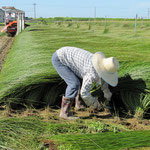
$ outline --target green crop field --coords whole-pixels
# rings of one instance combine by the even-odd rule
[[[41,24],[33,24],[29,27],[26,30],[16,37],[14,44],[3,67],[0,77],[0,101],[20,103],[25,101],[29,104],[38,104],[42,105],[53,104],[64,91],[64,83],[60,82],[60,78],[54,69],[51,62],[51,57],[54,52],[61,47],[66,46],[75,46],[89,51],[94,53],[97,51],[102,51],[107,57],[112,56],[116,57],[120,62],[119,77],[121,77],[117,88],[112,89],[113,93],[119,92],[125,104],[128,107],[131,98],[134,99],[131,107],[129,107],[131,112],[139,108],[132,106],[137,102],[138,107],[145,107],[145,106],[138,106],[142,103],[136,101],[138,94],[138,99],[143,99],[140,93],[150,88],[150,58],[149,60],[150,54],[149,49],[150,45],[149,40],[150,40],[149,33],[149,21],[143,24],[140,22],[138,23],[136,36],[134,32],[134,22],[130,21],[108,21],[105,29],[105,22],[101,22],[64,22],[58,22],[45,25]],[[149,99],[149,94],[145,99]],[[141,108],[146,110],[148,108]],[[146,107],[148,105],[146,101]]]
[[[126,113],[130,113],[139,119],[143,118],[149,114],[150,102],[150,29],[150,22],[146,21],[138,21],[136,35],[134,21],[124,20],[108,20],[105,27],[105,21],[89,22],[91,21],[74,21],[68,22],[64,21],[51,23],[44,19],[38,23],[33,24],[24,31],[15,37],[14,43],[6,59],[0,74],[0,103],[7,108],[10,106],[14,108],[18,104],[28,108],[29,107],[40,107],[52,105],[60,100],[66,86],[52,66],[51,59],[52,54],[58,49],[64,46],[73,46],[85,49],[93,53],[100,51],[104,53],[106,57],[114,56],[120,61],[119,77],[119,82],[118,86],[114,88],[110,87],[113,94],[112,100],[116,103],[122,101]],[[46,121],[41,117],[21,117],[16,116],[11,118],[2,117],[0,120],[0,149],[31,150],[37,150],[35,149],[45,150],[50,148],[43,144],[45,140],[52,142],[46,145],[57,146],[63,150],[76,149],[111,149],[145,147],[149,147],[149,131],[131,132],[126,132],[124,128],[123,131],[117,134],[114,127],[104,130],[104,126],[96,125],[98,127],[91,129],[82,118],[79,126],[77,121],[72,124],[62,121],[56,123],[55,121],[60,120],[56,117],[52,121],[50,117]],[[0,111],[0,115],[5,116],[10,116],[2,111]],[[99,95],[100,90],[96,91],[92,90],[94,95],[95,94]],[[91,140],[91,144],[88,148],[87,145]],[[107,132],[105,133],[97,133],[97,131],[102,132]],[[126,142],[128,138],[130,142]],[[77,141],[76,146],[74,141]],[[120,127],[118,131],[122,130]],[[116,105],[117,110],[118,105]]]

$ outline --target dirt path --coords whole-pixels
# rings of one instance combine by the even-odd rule
[[[12,37],[4,36],[0,36],[0,70],[1,72],[2,66],[7,55],[10,48],[11,48],[14,38]]]

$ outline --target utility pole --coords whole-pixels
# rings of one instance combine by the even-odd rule
[[[33,3],[34,9],[34,19],[36,19],[36,3]]]
[[[148,18],[149,20],[150,12],[150,8],[148,8]]]
[[[136,34],[137,22],[138,15],[136,13],[135,24],[135,34]]]
[[[143,16],[142,18],[142,27],[143,25]]]
[[[96,7],[94,7],[94,16],[96,22]]]
[[[105,16],[105,31],[107,27],[107,16]]]

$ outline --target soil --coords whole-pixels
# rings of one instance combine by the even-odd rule
[[[2,68],[2,66],[5,60],[9,50],[10,50],[11,47],[14,39],[13,37],[8,37],[7,35],[5,36],[0,36],[0,72]]]
[[[74,111],[75,116],[77,116],[84,120],[90,120],[94,119],[95,120],[104,122],[104,123],[113,125],[117,127],[118,126],[122,131],[127,130],[131,131],[146,130],[150,130],[150,120],[144,119],[138,119],[134,117],[120,117],[114,116],[109,112],[104,110],[99,112],[91,113],[87,108],[86,110],[80,111]],[[17,110],[13,110],[9,109],[4,106],[2,106],[1,105],[0,110],[1,117],[5,116],[6,117],[20,117],[37,116],[41,116],[39,117],[43,119],[41,120],[56,122],[54,123],[71,122],[68,120],[66,120],[59,118],[60,109],[47,108],[43,109],[31,109]],[[80,123],[80,120],[79,121]]]
[[[105,110],[100,112],[94,113],[84,112],[80,112],[76,113],[79,114],[77,115],[83,118],[88,118],[86,119],[90,118],[90,119],[94,118],[100,121],[110,124],[118,125],[130,130],[150,130],[150,121],[146,119],[138,119],[134,117],[129,116],[127,117],[120,117],[114,116],[109,112]]]
[[[44,145],[42,146],[49,148],[49,150],[56,150],[57,148],[57,144],[56,146],[52,140],[47,140],[43,141]]]

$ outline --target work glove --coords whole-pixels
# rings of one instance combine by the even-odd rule
[[[98,100],[95,100],[93,104],[89,107],[89,113],[94,114],[92,113],[96,113],[102,109],[102,107],[99,102]]]
[[[111,109],[110,103],[112,95],[112,94],[109,89],[107,84],[106,83],[103,87],[104,98],[106,99],[104,103],[104,108],[109,109]]]
[[[109,91],[105,92],[104,91],[104,96],[106,99],[104,103],[104,108],[109,109],[111,109],[110,102],[112,95],[113,94]]]
[[[112,94],[109,90],[105,90],[103,91],[104,93],[104,99],[105,97],[107,101],[110,101],[112,96]]]
[[[86,105],[90,107],[90,110],[100,110],[102,108],[98,100],[98,98],[94,97],[89,94],[90,95],[86,95],[82,96],[82,98],[84,101]]]
[[[108,84],[102,80],[101,90],[103,91],[105,99],[106,98],[109,102],[111,100],[112,94],[109,89]]]
[[[94,110],[100,110],[102,107],[98,100],[96,100],[93,104],[92,106]]]

